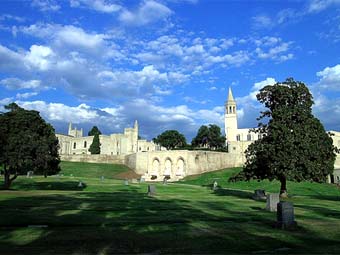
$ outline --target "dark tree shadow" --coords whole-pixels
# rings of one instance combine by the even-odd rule
[[[276,216],[271,213],[259,211],[249,206],[249,210],[240,210],[238,206],[239,201],[228,201],[227,196],[235,196],[241,199],[241,203],[254,202],[243,198],[249,198],[248,192],[229,190],[220,191],[217,195],[226,196],[225,201],[218,203],[199,199],[192,203],[184,199],[170,199],[160,194],[150,197],[146,193],[146,185],[131,185],[122,187],[112,192],[76,192],[69,194],[36,195],[32,197],[25,196],[12,198],[3,201],[0,205],[0,248],[2,254],[117,254],[144,253],[159,254],[163,253],[192,254],[222,254],[229,253],[246,254],[255,252],[270,253],[311,253],[316,244],[340,248],[339,242],[326,239],[315,233],[311,233],[306,229],[300,228],[295,233],[271,228]],[[28,225],[33,226],[32,230],[37,236],[32,241],[13,244],[11,240],[17,231],[29,231]],[[279,248],[288,248],[280,252]],[[39,225],[44,227],[38,228],[33,227]],[[203,205],[197,208],[197,204]]]

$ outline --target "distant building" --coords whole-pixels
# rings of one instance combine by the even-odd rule
[[[99,136],[101,147],[100,145],[102,155],[125,155],[145,151],[154,151],[158,150],[159,146],[151,142],[144,140],[138,139],[138,124],[136,120],[133,128],[125,128],[123,133],[114,134],[108,135],[101,135]],[[56,134],[59,141],[60,148],[59,149],[59,154],[64,155],[91,154],[89,151],[89,148],[93,140],[93,136],[83,136],[83,129],[78,130],[72,127],[72,123],[69,123],[68,133],[67,135],[61,134]]]

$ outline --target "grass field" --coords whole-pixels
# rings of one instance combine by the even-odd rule
[[[124,185],[123,181],[115,179],[115,175],[128,169],[121,166],[62,162],[63,177],[35,177],[31,179],[22,176],[14,182],[12,191],[0,191],[0,254],[99,254],[122,253],[196,253],[287,254],[340,254],[340,191],[335,185],[308,183],[288,183],[289,200],[294,203],[295,215],[299,227],[294,230],[284,230],[273,228],[277,214],[263,210],[265,202],[251,200],[253,189],[261,188],[276,193],[279,189],[279,182],[250,182],[228,183],[226,179],[241,169],[227,169],[188,178],[180,182],[166,185],[156,184],[157,196],[147,197],[147,183]],[[211,184],[215,179],[221,188],[214,193],[211,189]],[[79,180],[85,183],[84,187],[78,187]],[[105,180],[100,180],[100,176],[105,176]]]

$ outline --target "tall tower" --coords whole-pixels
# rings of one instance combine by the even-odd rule
[[[231,88],[229,87],[228,97],[226,102],[225,105],[225,126],[226,142],[236,141],[236,136],[238,127],[237,123],[237,119],[236,102],[233,97]]]

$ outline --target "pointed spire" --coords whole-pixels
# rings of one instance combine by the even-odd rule
[[[230,86],[229,88],[228,97],[228,101],[227,99],[228,102],[235,101],[233,97],[232,91]]]

